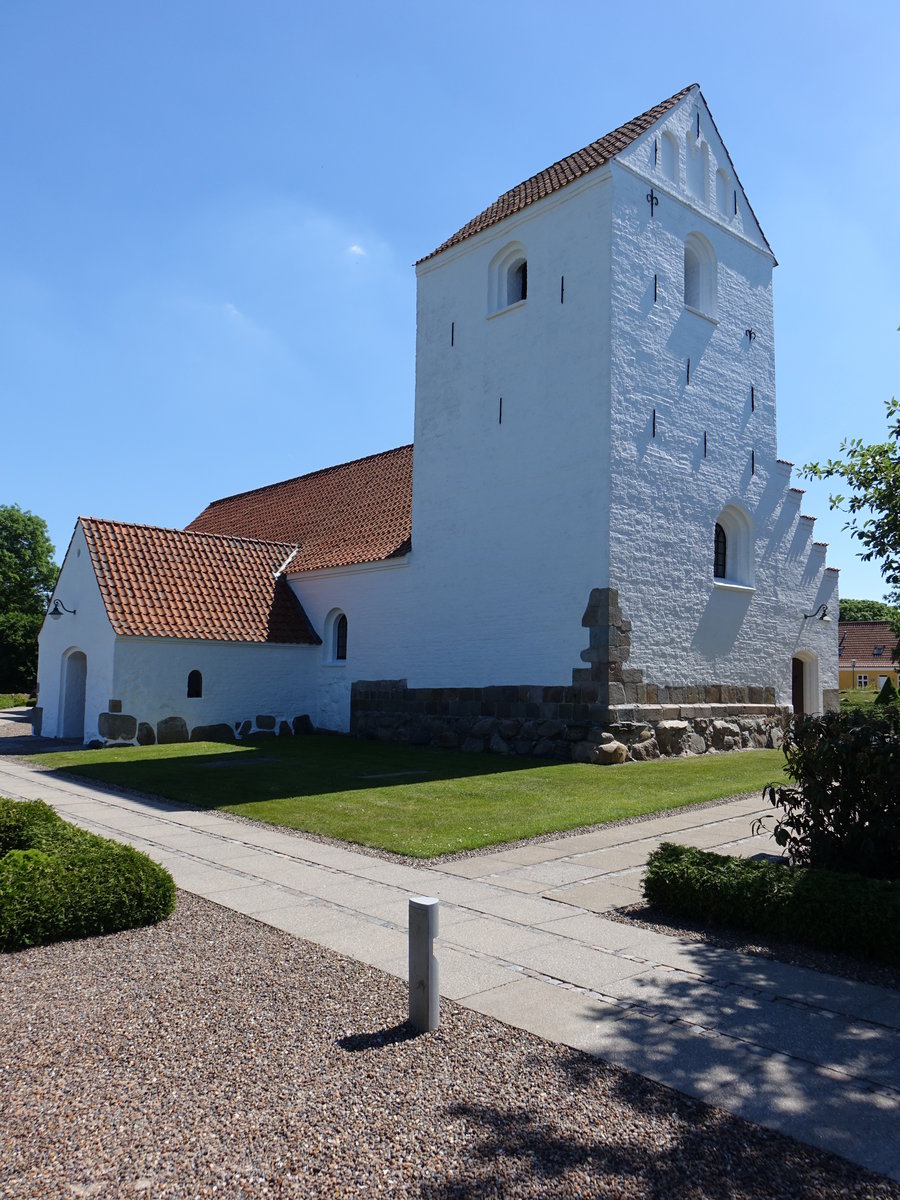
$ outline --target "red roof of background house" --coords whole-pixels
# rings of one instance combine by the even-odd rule
[[[289,545],[87,518],[79,518],[109,620],[116,634],[230,641],[313,644],[321,642],[294,593],[278,572],[294,548]]]
[[[841,621],[839,625],[839,666],[848,668],[854,661],[857,669],[875,670],[892,666],[892,652],[899,643],[888,622],[872,621]],[[884,647],[880,654],[874,653],[878,646]]]
[[[187,531],[226,534],[289,543],[298,547],[288,569],[298,571],[383,560],[409,552],[411,542],[412,480],[413,447],[408,445],[215,501],[187,526]]]
[[[512,215],[606,163],[626,148],[698,85],[692,84],[640,115],[576,152],[567,156],[503,194],[492,204],[419,262],[423,262]]]

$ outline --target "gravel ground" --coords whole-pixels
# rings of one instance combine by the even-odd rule
[[[406,987],[382,973],[180,891],[176,914],[160,926],[0,956],[0,1195],[6,1200],[42,1200],[46,1197],[418,1197],[442,1200],[496,1197],[745,1198],[859,1197],[900,1200],[900,1185],[576,1052],[550,1044],[444,1001],[440,1031],[412,1038],[405,1026]]]

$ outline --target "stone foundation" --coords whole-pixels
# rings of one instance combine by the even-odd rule
[[[792,710],[775,706],[773,689],[718,685],[663,689],[665,702],[634,704],[610,704],[601,698],[607,691],[601,681],[577,682],[570,687],[547,687],[526,685],[471,688],[408,689],[405,679],[354,682],[351,697],[351,734],[359,737],[472,752],[490,752],[568,761],[607,762],[648,759],[661,756],[781,746],[781,731]]]

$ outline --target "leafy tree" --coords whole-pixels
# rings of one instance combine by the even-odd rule
[[[53,560],[55,550],[49,539],[46,521],[17,505],[0,505],[0,690],[30,691],[36,683],[37,659],[37,635],[59,571]]]
[[[839,621],[893,621],[900,615],[900,611],[894,606],[881,601],[869,600],[847,599],[840,598]]]
[[[847,439],[840,446],[842,458],[828,460],[825,464],[812,463],[805,466],[800,474],[808,478],[842,480],[851,490],[847,497],[837,493],[830,495],[830,507],[846,512],[849,516],[845,528],[865,547],[859,554],[863,561],[877,560],[888,587],[887,599],[895,605],[900,605],[900,403],[893,397],[886,405],[889,437],[882,443],[866,444],[860,439]],[[890,618],[893,632],[900,636],[900,614],[895,612]]]

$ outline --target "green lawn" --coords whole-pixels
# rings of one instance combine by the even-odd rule
[[[109,784],[129,787],[203,808],[218,808],[262,821],[418,857],[428,857],[692,804],[743,792],[760,791],[767,782],[782,778],[783,757],[780,751],[754,751],[606,767],[541,762],[404,747],[317,734],[309,737],[257,740],[234,745],[203,743],[53,753],[36,758],[41,764]]]
[[[0,693],[0,710],[28,705],[30,702],[30,697],[26,694],[8,694]]]
[[[873,705],[878,694],[877,689],[848,689],[840,692],[840,711],[849,711],[857,709],[867,710]]]

